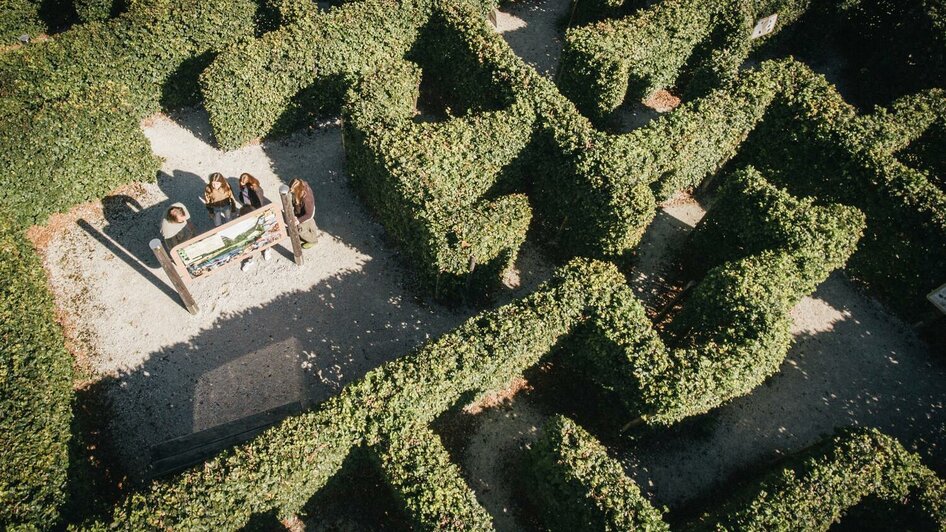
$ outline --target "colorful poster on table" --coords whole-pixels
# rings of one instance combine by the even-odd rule
[[[278,205],[270,204],[233,220],[176,246],[171,251],[171,256],[182,277],[187,280],[206,276],[229,264],[240,263],[243,259],[270,247],[278,243],[287,236],[283,221],[282,210]]]

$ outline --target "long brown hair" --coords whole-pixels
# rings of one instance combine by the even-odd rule
[[[294,204],[298,206],[302,206],[307,193],[305,185],[303,181],[295,177],[290,183],[290,191],[293,197]]]
[[[239,184],[244,187],[257,188],[261,188],[261,184],[259,180],[250,174],[248,173],[241,173],[239,180]]]
[[[208,195],[212,193],[213,189],[212,185],[215,181],[221,183],[221,189],[229,194],[233,194],[229,184],[224,176],[220,172],[215,172],[210,175],[209,181],[205,188],[205,195]]]

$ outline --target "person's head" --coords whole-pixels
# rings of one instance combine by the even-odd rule
[[[297,205],[301,205],[305,199],[306,193],[306,189],[305,185],[303,181],[297,178],[296,178],[291,181],[289,186],[293,201]]]
[[[176,223],[181,223],[187,220],[187,217],[184,209],[178,206],[175,206],[168,209],[166,217],[169,221]]]
[[[223,175],[217,172],[211,174],[207,188],[208,192],[209,191],[221,189],[225,191],[229,191],[229,185]]]
[[[260,182],[255,177],[248,173],[243,173],[240,175],[239,182],[240,186],[243,187],[260,188]]]

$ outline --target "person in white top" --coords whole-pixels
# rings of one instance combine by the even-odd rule
[[[191,221],[189,212],[183,204],[178,202],[173,204],[166,210],[160,226],[160,231],[166,247],[169,251],[177,245],[194,237],[196,233],[195,227]]]

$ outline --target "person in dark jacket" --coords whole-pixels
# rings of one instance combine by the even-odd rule
[[[295,217],[299,226],[299,233],[303,242],[302,247],[307,248],[314,246],[318,239],[318,229],[314,219],[315,210],[314,197],[313,191],[308,183],[299,179],[293,179],[290,183],[290,191],[292,198],[292,204]]]
[[[255,177],[248,173],[241,173],[239,180],[239,190],[240,200],[243,206],[240,211],[241,216],[260,208],[269,202],[265,197],[259,181]]]

